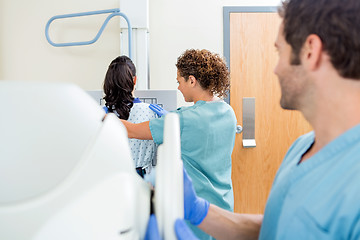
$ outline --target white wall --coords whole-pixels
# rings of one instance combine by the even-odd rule
[[[12,79],[73,82],[86,90],[97,89],[101,88],[106,69],[110,61],[120,53],[119,42],[119,22],[116,17],[111,20],[99,40],[94,44],[88,46],[57,48],[47,43],[44,32],[46,23],[51,16],[62,14],[106,9],[119,8],[119,0],[105,0],[99,1],[79,0],[75,1],[71,0],[54,1],[44,0],[0,0],[0,79]],[[175,65],[177,58],[186,48],[205,48],[223,55],[223,6],[277,6],[281,0],[149,0],[150,12],[150,89],[177,89]],[[95,17],[85,17],[77,19],[57,21],[53,22],[50,33],[54,42],[69,41],[90,40],[95,36],[106,16],[99,15]]]
[[[151,0],[150,11],[150,64],[151,88],[159,89],[176,88],[176,69],[175,64],[178,56],[186,49],[191,48],[208,49],[223,55],[223,6],[277,6],[281,2],[278,0],[227,0],[178,0],[174,1],[162,0]]]
[[[119,54],[119,38],[118,30],[119,22],[117,18],[110,22],[100,40],[91,46],[56,48],[47,43],[45,36],[45,24],[54,15],[105,9],[118,8],[118,1],[114,0],[90,1],[80,0],[76,1],[68,0],[57,1],[39,0],[1,0],[1,16],[2,20],[0,50],[1,67],[0,72],[0,79],[11,79],[73,82],[85,89],[91,89],[100,88],[109,62]],[[83,41],[93,39],[106,16],[97,15],[99,17],[83,17],[71,22],[67,20],[60,21],[54,20],[50,30],[55,29],[52,40],[56,42],[73,41]]]

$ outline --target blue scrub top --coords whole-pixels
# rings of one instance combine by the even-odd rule
[[[318,152],[305,161],[299,164],[302,155],[310,148],[314,141],[314,132],[309,133],[297,139],[287,153],[274,181],[267,203],[259,239],[356,239],[360,239],[360,124],[347,131],[328,144]]]
[[[196,191],[199,196],[222,208],[233,211],[233,193],[231,175],[231,156],[235,140],[236,122],[236,118],[232,108],[228,104],[223,101],[214,101],[212,102],[198,101],[193,106],[180,108],[175,111],[179,116],[180,122],[181,148],[181,155],[184,166],[192,180]],[[163,137],[164,117],[150,120],[150,130],[155,143],[160,144],[163,142]]]

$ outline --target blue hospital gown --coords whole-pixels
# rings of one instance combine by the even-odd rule
[[[194,187],[198,195],[206,199],[210,202],[224,209],[233,211],[233,192],[231,176],[231,156],[235,141],[236,123],[236,118],[233,110],[230,105],[222,101],[211,101],[213,102],[198,101],[193,106],[180,108],[175,111],[178,115],[180,120],[181,154],[184,167],[192,179]],[[164,117],[150,120],[150,130],[155,143],[160,144],[163,142],[163,137]],[[199,229],[192,227],[192,230],[202,239],[206,239],[209,237],[201,233]]]
[[[266,206],[263,223],[260,234],[260,239],[290,239],[294,240],[301,239],[334,239],[338,240],[345,239],[360,239],[360,124],[347,131],[328,144],[318,152],[304,162],[298,164],[302,156],[314,142],[314,131],[302,136],[296,140],[287,153],[274,181]]]

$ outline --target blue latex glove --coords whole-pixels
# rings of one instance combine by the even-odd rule
[[[151,171],[150,173],[146,173],[144,176],[144,181],[150,184],[151,184],[151,186],[155,187],[156,173],[156,167],[154,167]]]
[[[191,224],[195,225],[199,225],[207,215],[208,211],[210,205],[208,201],[204,199],[197,196],[194,189],[192,182],[185,169],[183,169],[184,181],[184,211],[185,219],[190,221]]]
[[[210,203],[204,199],[197,196],[194,189],[192,182],[185,169],[183,169],[184,181],[184,207],[185,219],[190,221],[191,224],[195,225],[199,225],[207,215]],[[175,232],[178,240],[195,240],[197,239],[190,229],[188,227],[184,220],[178,218],[175,223]],[[150,217],[146,231],[145,240],[161,240],[159,232],[156,218],[153,213]]]
[[[154,214],[153,213],[150,217],[147,228],[144,240],[161,240],[158,228],[158,226],[156,218]]]
[[[150,103],[149,108],[153,111],[160,117],[164,115],[168,114],[168,111],[167,111],[158,105],[156,104],[151,104]]]
[[[183,219],[177,219],[174,226],[176,235],[178,240],[198,240],[198,239],[189,228]],[[161,240],[160,234],[159,233],[158,226],[156,218],[154,214],[153,213],[150,217],[147,228],[144,240]]]
[[[183,219],[177,219],[175,223],[175,232],[178,240],[198,240],[198,239],[194,234],[189,228]]]
[[[103,106],[103,109],[107,115],[108,111],[109,112],[108,108],[105,106]]]

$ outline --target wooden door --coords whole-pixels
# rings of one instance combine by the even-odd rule
[[[256,148],[243,148],[242,143],[242,134],[237,134],[232,157],[232,173],[235,202],[235,212],[248,213],[263,213],[267,198],[276,172],[291,143],[299,136],[311,130],[310,126],[304,119],[301,113],[294,111],[283,110],[279,103],[281,94],[278,80],[273,70],[277,62],[277,55],[274,45],[279,25],[281,20],[277,13],[230,13],[230,66],[231,78],[230,103],[236,114],[238,124],[242,125],[242,103],[244,97],[255,97],[255,130]]]

